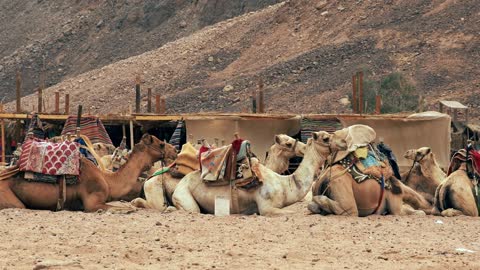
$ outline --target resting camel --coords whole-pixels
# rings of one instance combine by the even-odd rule
[[[231,214],[251,214],[258,213],[261,215],[273,215],[290,214],[294,212],[281,208],[283,208],[301,200],[308,192],[312,184],[315,172],[319,166],[323,163],[330,152],[329,146],[334,143],[331,140],[332,136],[326,132],[318,132],[312,134],[314,138],[310,138],[306,145],[304,157],[300,165],[292,175],[284,176],[274,172],[263,165],[256,158],[252,158],[252,169],[263,184],[256,188],[251,190],[238,189],[236,194],[238,199],[232,199],[231,204],[239,207],[231,207]],[[222,196],[230,197],[231,191],[230,186],[210,186],[203,181],[200,176],[200,171],[195,171],[185,176],[178,185],[172,196],[173,203],[177,209],[199,213],[201,208],[204,213],[214,213],[215,196]]]
[[[413,161],[414,162],[410,171],[402,174],[403,183],[413,189],[421,195],[432,205],[433,203],[435,192],[437,188],[446,177],[446,173],[440,168],[430,147],[422,147],[417,149],[410,149],[405,153],[404,157]]]
[[[407,206],[402,205],[404,200],[416,208],[419,208],[427,210],[431,209],[427,201],[412,189],[406,186],[393,177],[389,178],[392,187],[391,190],[385,189],[382,197],[382,190],[377,180],[368,178],[361,183],[357,183],[349,172],[341,164],[335,163],[336,164],[326,169],[320,178],[314,185],[312,202],[308,205],[308,209],[313,213],[326,215],[327,214],[358,216],[367,216],[373,214],[378,214],[389,213],[394,215],[417,214],[425,214],[425,212],[418,210],[414,210]],[[374,130],[368,126],[364,125],[355,125],[335,132],[332,136],[335,141],[345,141],[350,149],[352,145],[352,138],[359,137],[363,140],[370,139],[366,142],[371,142],[376,137]],[[359,134],[352,134],[358,130]],[[332,150],[341,150],[332,147]]]
[[[438,187],[435,193],[433,214],[449,217],[463,215],[471,216],[475,217],[479,216],[479,212],[480,204],[475,197],[475,193],[479,192],[480,194],[478,183],[478,174],[472,180],[467,173],[467,162],[453,158],[450,167],[452,172]],[[468,171],[471,171],[471,166],[469,165]]]
[[[132,201],[132,204],[137,207],[144,208],[151,208],[163,211],[167,208],[168,202],[172,203],[172,195],[177,185],[182,179],[174,176],[167,172],[163,174],[155,176],[146,181],[144,187],[145,199],[141,198],[137,198]],[[295,156],[303,156],[306,145],[285,134],[279,134],[274,137],[275,143],[270,147],[265,164],[266,167],[277,173],[282,173],[288,169],[289,163],[289,159]]]
[[[101,157],[108,155],[112,155],[114,152],[116,148],[112,144],[98,143],[94,143],[93,146],[93,150]]]
[[[145,134],[142,138],[140,142],[136,144],[128,161],[118,171],[114,173],[103,171],[95,166],[93,163],[84,158],[80,159],[80,173],[77,185],[67,185],[66,198],[64,208],[71,210],[83,210],[87,212],[91,212],[99,210],[104,210],[115,211],[115,207],[105,204],[109,201],[118,200],[129,200],[138,196],[141,190],[143,183],[137,181],[138,175],[156,161],[168,157],[174,158],[176,154],[175,148],[171,145],[167,144],[153,136]],[[0,182],[0,209],[9,208],[17,208],[48,209],[52,210],[56,209],[59,190],[57,185],[27,181],[22,178],[23,174],[17,174],[12,177]]]
[[[265,166],[275,172],[280,174],[288,170],[289,166],[289,160],[294,157],[298,156],[303,157],[306,145],[304,143],[297,140],[289,136],[284,134],[274,136],[275,143],[271,146],[269,150],[268,155],[265,161]]]

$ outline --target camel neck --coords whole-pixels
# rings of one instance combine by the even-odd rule
[[[420,162],[422,174],[427,178],[431,180],[435,185],[439,185],[446,177],[446,175],[441,169],[438,165],[434,156],[430,157],[432,158],[424,159]]]
[[[109,183],[110,191],[110,196],[113,199],[117,199],[129,193],[136,184],[138,184],[138,178],[145,169],[153,164],[152,157],[148,155],[145,151],[133,151],[127,162],[117,171],[111,174],[106,178]]]
[[[276,149],[276,148],[272,146],[265,161],[265,166],[275,172],[280,174],[287,170],[289,165],[289,158],[293,157],[293,155],[289,155],[287,156],[284,151]]]
[[[315,172],[319,167],[322,161],[324,160],[321,155],[317,153],[316,149],[312,146],[307,146],[305,150],[305,154],[303,159],[296,171],[293,173],[294,181],[300,184],[298,190],[297,190],[299,197],[303,198],[308,192],[314,179]]]

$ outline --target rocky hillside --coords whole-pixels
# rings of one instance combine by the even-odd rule
[[[160,47],[166,43],[188,35],[206,26],[279,2],[275,0],[261,0],[251,1],[231,0],[227,1],[215,0],[102,0],[60,1],[26,0],[0,0],[0,82],[0,98],[4,97],[7,101],[15,98],[15,71],[21,70],[23,77],[23,94],[30,94],[39,86],[43,69],[44,85],[48,87],[68,78]]]
[[[182,22],[172,23],[178,38],[156,49],[70,78],[47,89],[50,96],[54,91],[69,92],[74,104],[83,103],[93,112],[104,113],[126,110],[129,104],[134,104],[134,77],[140,74],[144,88],[151,87],[155,92],[167,96],[168,112],[229,111],[247,111],[249,106],[249,95],[261,77],[265,85],[267,111],[305,113],[346,112],[350,109],[338,101],[350,92],[352,74],[361,69],[370,71],[374,79],[396,71],[401,72],[415,84],[418,93],[425,97],[429,107],[433,108],[438,99],[455,99],[476,108],[480,106],[478,95],[480,91],[480,2],[473,0],[456,1],[450,0],[417,1],[413,0],[389,1],[355,1],[298,0],[284,2],[203,28],[190,35],[182,35]],[[94,53],[99,60],[107,57],[92,49],[81,49],[81,40],[75,48],[78,66],[87,66]],[[112,30],[112,22],[101,24],[97,22],[87,27],[108,35]],[[130,38],[123,37],[110,45],[110,49],[123,47]],[[35,96],[25,99],[25,107],[30,108]],[[100,38],[104,35],[91,35],[91,39]],[[65,67],[69,65],[67,61],[59,60]],[[108,46],[103,41],[97,46]]]

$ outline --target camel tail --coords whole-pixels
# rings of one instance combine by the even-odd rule
[[[432,213],[431,205],[426,199],[411,188],[405,185],[400,181],[396,179],[395,180],[393,180],[397,182],[395,185],[398,185],[401,189],[403,196],[403,201],[409,204],[416,209],[418,209],[422,210],[428,214]]]

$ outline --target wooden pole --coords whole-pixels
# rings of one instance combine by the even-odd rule
[[[136,77],[135,94],[136,92],[135,101],[135,111],[136,113],[140,113],[140,77],[138,76]]]
[[[150,113],[152,112],[152,104],[151,100],[152,96],[152,90],[153,89],[149,88],[147,90],[147,99],[148,97],[147,104],[147,112]]]
[[[264,93],[263,88],[264,86],[263,81],[264,80],[260,79],[258,85],[259,90],[258,93],[258,104],[257,102],[258,107],[258,111],[259,113],[263,113],[265,112],[264,103]]]
[[[166,114],[166,101],[164,97],[161,97],[160,102],[160,114]]]
[[[82,105],[80,105],[79,104],[77,113],[76,128],[76,137],[79,138],[80,136],[81,126],[80,128],[81,123],[82,111]]]
[[[55,111],[53,111],[57,114],[59,114],[60,111],[59,106],[60,98],[60,94],[57,90],[55,93]]]
[[[1,160],[2,164],[5,164],[6,160],[5,153],[5,122],[3,118],[1,121],[1,148],[2,146],[1,155]]]
[[[381,97],[380,95],[376,95],[375,111],[375,114],[381,114]]]
[[[40,114],[42,111],[42,99],[43,91],[42,87],[39,87],[38,90],[38,101],[37,106],[38,110],[37,110]]]
[[[70,102],[69,99],[69,94],[66,94],[65,97],[65,114],[68,115],[69,113]]]
[[[352,76],[352,97],[353,113],[358,113],[358,108],[357,91],[357,86],[358,86],[356,81],[357,77],[356,73],[355,75]]]
[[[363,112],[363,72],[359,72],[359,77],[358,81],[359,85],[359,104],[359,113],[362,114]]]
[[[257,113],[257,99],[256,97],[257,95],[255,90],[253,90],[250,96],[250,98],[252,106],[252,113]]]
[[[16,77],[16,111],[17,113],[21,113],[21,75],[19,70],[17,70]]]
[[[131,120],[129,121],[130,133],[130,144],[131,148],[129,149],[133,150],[134,144],[134,135],[133,131],[134,133],[133,124],[133,120]],[[130,114],[130,116],[132,111],[131,107],[132,106],[129,106],[129,110]]]
[[[158,114],[160,114],[160,95],[158,94],[156,94],[155,99],[156,97],[155,108],[155,112]]]

